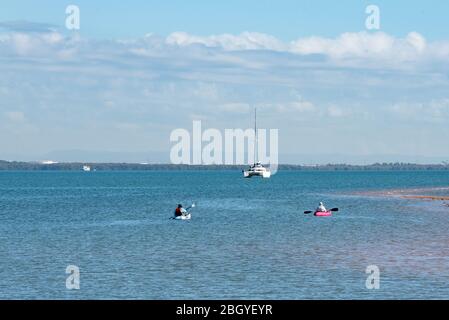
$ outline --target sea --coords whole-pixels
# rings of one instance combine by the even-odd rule
[[[285,299],[449,299],[449,209],[444,202],[400,197],[406,193],[449,195],[449,171],[280,171],[270,179],[244,179],[239,171],[173,171],[108,171],[85,172],[63,171],[0,171],[0,299]],[[188,206],[195,202],[191,220],[179,221],[171,219],[178,203]],[[339,208],[332,217],[316,217],[303,211],[314,209],[321,200],[329,208]]]

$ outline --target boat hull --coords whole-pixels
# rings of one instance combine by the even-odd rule
[[[318,211],[314,213],[314,216],[321,217],[327,217],[332,216],[332,212],[330,211],[322,212],[318,212]]]
[[[245,178],[252,178],[250,177],[258,176],[264,178],[270,178],[271,176],[271,172],[267,171],[263,172],[245,171],[243,173]]]
[[[191,218],[191,214],[189,213],[190,214],[179,216],[177,216],[172,219],[176,220],[190,220]]]

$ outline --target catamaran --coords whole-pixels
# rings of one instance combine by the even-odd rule
[[[271,177],[271,173],[269,169],[265,168],[258,160],[257,147],[258,142],[257,135],[257,108],[255,108],[254,129],[254,135],[255,139],[254,144],[254,164],[250,166],[247,170],[243,170],[243,174],[245,178],[250,178],[254,176],[259,176],[263,178],[269,178]]]

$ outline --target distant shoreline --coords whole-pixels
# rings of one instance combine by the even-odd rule
[[[246,165],[194,165],[154,164],[122,163],[67,162],[55,163],[26,162],[8,161],[0,160],[0,171],[82,171],[84,165],[90,166],[93,171],[153,171],[170,170],[174,171],[185,170],[241,170],[247,167]],[[277,170],[294,171],[427,171],[432,170],[449,171],[449,164],[424,164],[402,163],[375,163],[368,165],[334,164],[318,165],[300,165],[280,164]]]

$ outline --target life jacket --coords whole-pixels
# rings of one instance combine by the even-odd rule
[[[181,208],[176,208],[175,213],[176,216],[181,216],[182,215]]]

